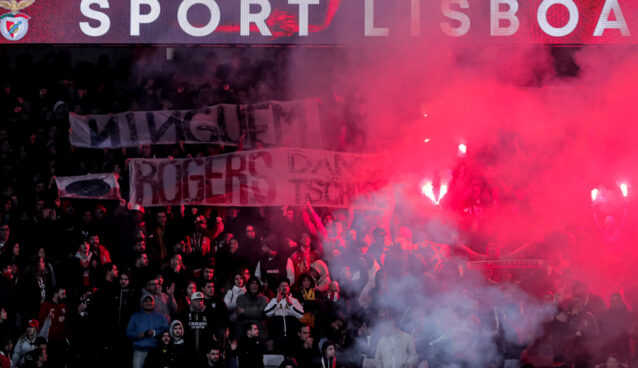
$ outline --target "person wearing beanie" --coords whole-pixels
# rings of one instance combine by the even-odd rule
[[[329,340],[324,342],[321,348],[321,356],[315,364],[314,367],[317,368],[341,368],[342,366],[337,363],[336,350],[336,344]]]
[[[157,337],[161,331],[168,330],[168,324],[163,315],[153,311],[155,307],[155,300],[151,295],[146,295],[141,298],[140,303],[143,310],[132,315],[126,330],[126,336],[133,341],[133,368],[142,368],[148,352],[158,344]]]

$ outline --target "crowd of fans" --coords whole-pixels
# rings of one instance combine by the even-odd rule
[[[280,89],[283,57],[255,61],[237,51],[226,61],[207,51],[204,64],[177,56],[172,60],[158,59],[153,48],[111,65],[108,58],[72,65],[69,51],[54,50],[35,62],[29,52],[22,52],[12,67],[6,57],[0,61],[8,72],[3,77],[0,104],[0,199],[0,367],[90,367],[94,366],[171,367],[263,367],[274,355],[285,358],[280,367],[440,367],[565,366],[586,367],[602,362],[606,368],[632,363],[633,317],[619,293],[612,295],[608,307],[582,284],[575,284],[568,295],[555,296],[555,285],[548,281],[538,293],[542,307],[532,308],[503,291],[500,298],[482,296],[463,280],[477,276],[462,266],[469,259],[496,259],[500,255],[471,253],[460,256],[464,245],[414,241],[410,229],[371,221],[365,213],[313,208],[310,202],[300,208],[219,208],[188,206],[146,209],[121,203],[58,199],[54,177],[107,171],[120,173],[122,192],[127,193],[126,160],[133,157],[189,157],[222,153],[236,148],[217,146],[145,146],[137,149],[93,150],[71,148],[68,139],[68,113],[112,113],[130,110],[186,109],[221,103],[241,103],[290,97]],[[458,285],[467,285],[446,322],[430,317],[437,308],[437,297],[459,289]],[[353,127],[344,125],[338,137],[343,150],[347,141],[362,138]],[[471,338],[490,342],[491,352],[476,351],[463,344]],[[487,202],[477,200],[468,205],[470,216]],[[527,321],[538,321],[536,329],[523,328]],[[504,278],[490,278],[499,284]]]

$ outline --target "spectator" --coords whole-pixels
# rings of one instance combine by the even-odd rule
[[[190,345],[190,350],[194,352],[194,356],[196,359],[200,357],[206,346],[212,342],[212,336],[214,332],[212,324],[206,313],[206,306],[204,302],[204,295],[200,292],[194,292],[191,297],[191,303],[188,310],[179,318],[180,321],[184,321],[185,337],[185,342]]]
[[[329,341],[323,343],[321,350],[321,355],[318,360],[313,367],[319,368],[323,368],[327,367],[338,368],[343,366],[337,362],[336,353],[336,343]],[[409,367],[406,365],[401,365],[401,367]]]
[[[12,249],[12,245],[10,242],[10,228],[9,224],[3,221],[1,222],[0,223],[0,252],[3,256],[7,251],[7,249]]]
[[[100,237],[94,233],[89,235],[88,241],[90,246],[90,250],[93,254],[93,258],[99,261],[100,265],[104,265],[112,262],[111,256],[109,251],[100,243]]]
[[[135,291],[141,289],[145,282],[151,278],[151,273],[152,271],[149,267],[149,260],[146,253],[140,253],[135,260],[134,266],[130,269],[130,275],[133,282],[132,286]]]
[[[94,331],[102,331],[91,340],[91,347],[97,359],[106,362],[112,362],[114,352],[123,328],[121,325],[121,317],[120,313],[123,303],[128,304],[130,296],[121,287],[121,283],[117,281],[118,275],[118,271],[117,266],[111,263],[107,263],[102,268],[102,279],[98,286],[100,286],[92,297],[92,301],[87,309],[88,321]],[[51,355],[50,361],[53,366],[54,355]],[[125,280],[129,280],[127,275],[121,275]],[[131,316],[127,312],[126,317]]]
[[[279,364],[279,368],[297,368],[300,366],[292,359],[284,359],[280,365]]]
[[[295,279],[294,267],[292,261],[277,250],[267,241],[263,241],[261,247],[262,256],[260,258],[255,269],[254,275],[262,281],[262,285],[264,285],[264,289],[269,289],[274,287],[278,280],[285,276],[285,277],[291,280]]]
[[[246,289],[244,285],[244,279],[240,273],[236,273],[233,278],[233,284],[231,288],[227,291],[224,297],[224,301],[228,309],[230,314],[230,318],[231,322],[235,322],[237,319],[237,315],[236,311],[237,305],[237,301],[238,297],[245,293]]]
[[[0,262],[0,266],[2,273],[0,276],[0,306],[2,306],[7,314],[7,321],[10,326],[15,326],[15,320],[17,312],[17,301],[15,277],[13,271],[14,265],[5,260]]]
[[[143,367],[146,368],[169,368],[178,367],[175,352],[173,348],[173,343],[171,335],[169,331],[163,331],[158,338],[158,344],[149,351],[145,359]]]
[[[164,260],[169,254],[168,249],[175,239],[168,225],[168,217],[165,210],[161,210],[157,212],[154,227],[149,230],[149,242],[151,258],[155,260]]]
[[[142,368],[146,357],[149,351],[158,345],[157,338],[162,331],[168,330],[167,321],[163,315],[154,311],[155,307],[155,303],[154,298],[150,295],[146,295],[141,298],[142,311],[136,313],[132,315],[126,330],[126,336],[133,341],[133,368]]]
[[[51,319],[49,316],[43,325],[41,329],[39,329],[40,325],[38,320],[32,319],[27,322],[27,326],[24,334],[20,336],[15,345],[13,354],[11,361],[18,366],[24,366],[26,354],[36,348],[37,337],[48,338],[49,328],[51,323]]]
[[[315,292],[315,283],[310,274],[302,274],[299,278],[299,280],[295,286],[295,290],[292,295],[300,302],[303,308],[304,314],[300,321],[301,323],[306,324],[311,327],[315,327],[315,320],[319,297]]]
[[[261,286],[257,278],[254,277],[249,279],[247,283],[246,292],[237,298],[237,329],[239,329],[236,334],[236,336],[241,336],[241,333],[246,325],[251,324],[256,324],[259,330],[263,331],[264,327],[263,320],[265,315],[264,310],[269,301],[261,293]]]
[[[602,354],[607,355],[614,353],[622,361],[628,361],[630,357],[631,334],[632,318],[631,314],[622,299],[620,293],[612,293],[608,311],[601,316],[600,326],[600,330],[602,346]]]
[[[147,280],[146,288],[142,290],[142,295],[145,296],[147,295],[152,296],[155,302],[154,312],[158,313],[164,316],[168,324],[172,320],[172,316],[177,312],[177,304],[174,295],[175,289],[175,285],[174,283],[169,286],[166,293],[162,292],[163,280],[162,275],[157,275]]]
[[[277,293],[277,297],[272,299],[266,306],[264,310],[267,317],[270,317],[271,335],[274,341],[276,351],[285,351],[285,346],[289,346],[294,342],[294,338],[297,330],[297,326],[299,319],[303,316],[304,312],[303,308],[297,299],[291,296],[289,282],[287,279],[283,279],[278,283]]]
[[[383,327],[383,337],[380,338],[376,349],[375,361],[378,368],[403,367],[412,367],[417,363],[418,357],[416,353],[415,346],[413,339],[410,335],[400,330],[396,325],[395,320],[391,317],[386,319]]]
[[[301,237],[300,245],[300,249],[291,256],[291,260],[293,264],[296,277],[299,277],[301,274],[310,272],[310,267],[312,263],[319,259],[319,254],[315,251],[311,251],[311,241],[310,237],[307,233],[303,233]]]
[[[193,281],[191,280],[186,282],[186,288],[183,295],[180,299],[177,300],[178,304],[178,313],[181,313],[188,309],[190,305],[191,301],[191,297],[193,293],[197,291],[197,284]]]
[[[193,258],[191,263],[195,264],[205,256],[211,252],[211,240],[207,230],[207,219],[203,216],[199,216],[195,218],[194,228],[194,232],[187,237],[187,248],[191,250],[188,253],[189,258]]]
[[[11,339],[7,336],[2,336],[0,339],[0,368],[12,368],[13,364],[10,357],[11,352],[13,349],[13,344]]]
[[[259,330],[256,324],[246,325],[244,333],[237,347],[237,353],[239,365],[241,367],[247,367],[264,368],[263,360],[266,349],[259,337]]]
[[[43,258],[39,257],[34,257],[33,262],[25,272],[24,278],[19,282],[17,291],[19,303],[20,313],[23,319],[37,318],[41,305],[51,293],[53,286],[50,277],[46,270],[46,266]]]
[[[215,294],[215,285],[213,281],[205,281],[202,288],[204,297],[204,302],[206,306],[206,314],[212,328],[216,331],[217,337],[223,336],[229,325],[229,313],[224,300]]]
[[[25,360],[24,368],[43,368],[49,366],[47,363],[48,359],[47,350],[38,348],[31,351],[26,355]]]
[[[173,344],[173,348],[175,355],[175,362],[177,366],[187,365],[189,362],[189,356],[190,352],[186,343],[184,339],[184,327],[181,321],[177,320],[173,320],[169,326],[169,330],[172,340]]]
[[[198,368],[225,368],[226,366],[220,347],[216,344],[212,344],[206,353],[205,357],[202,361],[202,363],[198,365]]]
[[[51,298],[40,306],[39,320],[43,325],[49,319],[50,326],[48,336],[48,342],[47,346],[50,353],[47,361],[49,366],[54,368],[59,367],[64,367],[67,360],[66,354],[68,346],[69,330],[66,320],[67,316],[66,295],[66,289],[59,287],[55,288]]]
[[[241,268],[246,258],[245,254],[240,249],[240,245],[237,239],[231,238],[229,242],[228,248],[222,248],[217,254],[217,262],[219,269],[219,275],[222,280],[226,279],[231,276],[231,272],[235,272]]]
[[[317,345],[314,341],[314,339],[311,335],[311,327],[300,323],[297,334],[297,338],[294,344],[291,348],[290,354],[301,367],[311,367],[320,355]]]
[[[183,263],[182,255],[178,254],[175,254],[170,257],[169,262],[164,269],[162,275],[167,285],[176,285],[176,290],[183,293],[188,277],[186,268]]]

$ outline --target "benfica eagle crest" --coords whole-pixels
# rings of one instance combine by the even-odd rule
[[[11,11],[0,16],[0,32],[8,41],[17,41],[23,38],[26,34],[28,30],[28,22],[31,17],[19,11],[33,4],[36,0],[25,0],[19,2],[15,0],[0,0],[0,7]]]

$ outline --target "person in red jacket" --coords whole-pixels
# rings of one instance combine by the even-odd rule
[[[3,336],[0,340],[0,368],[12,368],[12,363],[10,357],[10,353],[13,347],[12,340],[7,336]]]
[[[48,363],[50,367],[64,367],[66,361],[67,339],[69,335],[68,327],[66,323],[67,307],[65,303],[66,297],[66,290],[61,287],[56,287],[50,300],[45,301],[40,307],[39,316],[40,323],[43,324],[47,317],[51,315],[51,325],[49,329],[48,352]]]

